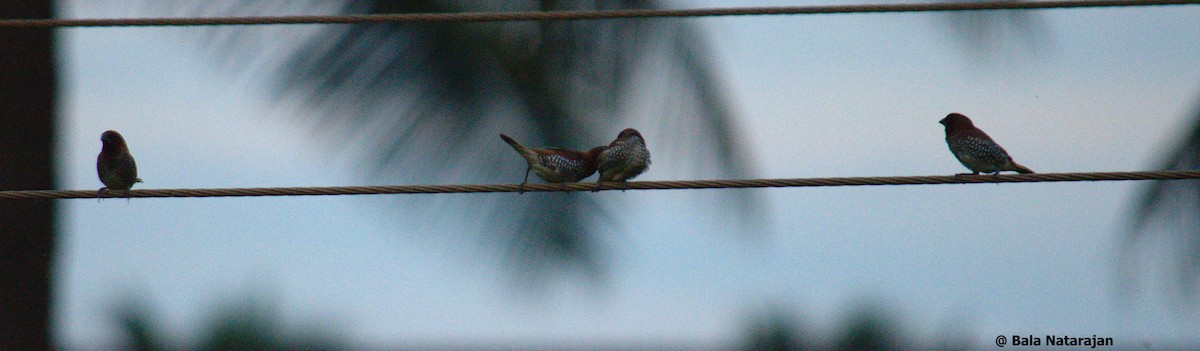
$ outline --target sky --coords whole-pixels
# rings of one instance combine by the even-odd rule
[[[602,289],[576,278],[566,278],[537,299],[515,293],[499,259],[468,239],[427,230],[430,220],[405,215],[397,201],[420,207],[433,202],[432,196],[353,196],[63,201],[54,335],[69,347],[84,349],[123,343],[113,306],[125,296],[147,299],[176,343],[189,343],[218,306],[256,293],[277,300],[275,308],[290,329],[325,328],[356,345],[545,344],[691,345],[710,348],[737,344],[749,316],[771,305],[792,312],[814,333],[831,333],[862,301],[874,301],[899,317],[902,330],[926,344],[947,333],[965,335],[974,346],[987,347],[996,335],[1058,334],[1112,336],[1119,345],[1200,344],[1200,317],[1177,310],[1161,281],[1172,263],[1152,255],[1138,272],[1139,292],[1131,301],[1119,300],[1114,262],[1131,201],[1144,184],[1132,182],[764,189],[771,218],[767,243],[751,243],[733,232],[731,215],[697,203],[698,194],[735,191],[636,191],[589,194],[620,214],[620,230],[604,237],[611,270]],[[951,34],[947,13],[748,17],[691,19],[705,37],[743,139],[749,141],[755,176],[767,178],[952,174],[965,171],[946,149],[939,120],[951,111],[968,115],[1023,164],[1040,172],[1148,171],[1182,135],[1199,100],[1200,5],[1168,7],[1037,11],[1045,36],[1037,45],[1004,39],[980,51]],[[231,73],[204,49],[192,28],[85,28],[61,30],[61,188],[99,189],[93,166],[103,130],[120,130],[137,158],[143,188],[176,188],[357,185],[372,182],[355,158],[339,153],[293,110],[273,103],[265,80]],[[129,8],[66,0],[59,13],[70,18],[128,17]],[[685,179],[687,166],[659,157],[641,180]],[[670,131],[639,126],[652,150],[668,148]],[[782,1],[689,2],[694,7],[778,5]],[[272,30],[303,30],[301,26],[282,26]]]

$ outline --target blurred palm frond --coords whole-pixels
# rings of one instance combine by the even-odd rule
[[[503,131],[532,146],[554,146],[582,149],[609,143],[623,127],[636,127],[646,135],[655,159],[654,175],[683,172],[691,177],[749,177],[751,166],[717,82],[704,43],[688,23],[677,19],[620,19],[616,20],[479,23],[386,23],[351,25],[318,25],[285,31],[268,27],[232,27],[208,29],[204,36],[225,65],[256,79],[266,70],[276,100],[313,119],[315,133],[364,159],[379,179],[417,183],[514,182],[524,170],[524,163],[496,136]],[[412,206],[404,211],[412,218],[443,218],[461,214],[481,228],[467,230],[488,237],[502,236],[509,262],[521,264],[513,273],[538,275],[569,266],[592,275],[603,271],[597,232],[613,226],[600,222],[605,216],[592,195],[543,196],[530,194],[508,197],[442,197],[438,206]],[[183,7],[165,6],[168,10],[220,15],[311,12],[349,14],[557,10],[596,10],[658,7],[656,1],[395,1],[371,0],[262,2],[243,0],[227,0]],[[738,200],[720,202],[749,223],[761,223],[760,201],[753,192],[723,193]]]
[[[967,47],[978,61],[990,61],[1001,57],[1017,55],[1024,56],[1031,56],[1046,45],[1050,33],[1040,12],[1027,10],[1001,10],[997,11],[967,11],[947,13],[942,16],[956,41]],[[985,2],[991,0],[969,0],[979,2]],[[1018,46],[1012,47],[1008,46],[1014,44]]]
[[[1133,282],[1141,269],[1132,259],[1141,252],[1137,244],[1161,239],[1170,252],[1166,253],[1174,263],[1174,274],[1170,275],[1179,296],[1186,300],[1194,300],[1200,277],[1200,210],[1200,180],[1178,180],[1174,181],[1152,181],[1141,191],[1138,199],[1133,204],[1130,225],[1126,232],[1126,241],[1118,263],[1123,274],[1121,281],[1126,287]],[[1168,170],[1200,170],[1200,102],[1198,102],[1191,119],[1190,131],[1168,151],[1168,155],[1159,162],[1155,169]],[[1150,251],[1146,253],[1157,257],[1161,252]]]
[[[164,325],[158,311],[153,308],[151,299],[129,294],[123,295],[114,312],[122,327],[130,339],[122,348],[147,351],[185,349],[210,350],[340,350],[349,349],[347,342],[336,325],[327,321],[310,321],[311,326],[305,328],[287,327],[277,305],[279,299],[260,292],[252,292],[248,294],[239,294],[220,303],[202,329],[193,335],[185,335],[184,339],[195,340],[196,345],[189,347],[179,346],[187,343],[172,339]]]

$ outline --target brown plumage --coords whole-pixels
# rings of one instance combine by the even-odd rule
[[[973,172],[964,174],[972,174],[987,173],[998,174],[1002,171],[1014,171],[1020,173],[1034,173],[1034,171],[1015,162],[1001,146],[994,141],[983,131],[975,127],[969,118],[959,113],[952,113],[938,122],[945,126],[946,140],[950,150],[961,163]]]
[[[615,140],[610,143],[599,155],[598,165],[599,177],[597,184],[597,191],[601,182],[624,182],[637,176],[646,171],[651,163],[650,154],[646,146],[644,138],[636,129],[629,128],[622,131]]]
[[[128,192],[134,184],[142,181],[137,175],[137,169],[135,161],[128,148],[122,136],[118,132],[110,130],[103,133],[100,139],[102,143],[102,149],[97,159],[97,170],[99,178],[105,186],[99,190],[100,195],[106,190],[119,190]]]
[[[531,148],[523,145],[506,135],[500,134],[501,138],[506,142],[526,160],[528,168],[521,186],[527,183],[529,172],[533,172],[540,178],[550,183],[577,182],[594,174],[597,168],[597,157],[605,147],[598,147],[583,151],[559,148]]]

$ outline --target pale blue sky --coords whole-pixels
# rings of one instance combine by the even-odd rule
[[[948,328],[968,331],[974,344],[986,347],[997,334],[1094,334],[1131,342],[1158,340],[1199,343],[1200,318],[1175,312],[1158,282],[1170,262],[1150,262],[1132,311],[1118,308],[1112,265],[1129,202],[1142,183],[1085,183],[778,189],[764,191],[774,219],[770,243],[754,246],[735,234],[730,216],[694,202],[719,196],[719,191],[636,191],[590,194],[621,216],[622,231],[605,235],[611,260],[609,285],[599,293],[575,279],[556,284],[543,302],[514,295],[497,257],[476,258],[481,249],[467,238],[429,229],[457,221],[406,217],[401,206],[428,206],[433,196],[90,200],[64,200],[56,335],[70,346],[86,348],[120,342],[110,305],[126,292],[153,300],[175,338],[190,337],[218,304],[237,294],[261,290],[280,298],[280,312],[296,327],[327,320],[348,339],[362,345],[495,341],[514,344],[637,342],[714,346],[738,342],[746,316],[772,302],[793,310],[816,332],[833,331],[844,313],[862,299],[876,299],[903,317],[903,329],[926,343]],[[946,148],[938,120],[951,111],[967,114],[1022,163],[1041,172],[1145,170],[1180,136],[1200,95],[1200,6],[1181,7],[1039,11],[1049,37],[1036,51],[1016,42],[1003,42],[985,60],[949,34],[945,14],[830,15],[692,19],[706,35],[744,138],[750,141],[758,177],[787,177],[949,174],[964,171]],[[121,130],[138,160],[144,188],[354,185],[370,182],[352,156],[331,151],[331,143],[266,98],[265,79],[243,79],[226,72],[200,46],[193,28],[62,29],[62,188],[99,189],[93,166],[101,131]],[[131,14],[92,3],[66,2],[64,17],[123,17]],[[660,157],[640,180],[688,178],[684,165]],[[668,146],[670,131],[636,125],[646,134],[651,150]],[[722,1],[720,6],[771,5],[760,1]],[[475,195],[493,201],[510,195]]]

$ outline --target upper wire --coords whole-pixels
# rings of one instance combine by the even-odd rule
[[[0,19],[0,28],[112,27],[151,26],[271,25],[292,24],[351,24],[393,22],[475,22],[530,21],[595,20],[606,19],[772,15],[832,14],[1002,10],[1022,10],[1076,8],[1186,5],[1200,4],[1200,0],[1053,0],[1047,1],[932,2],[924,3],[829,5],[764,7],[746,7],[687,9],[638,9],[614,10],[498,12],[422,13],[352,15],[319,15],[185,18],[128,18],[104,19]]]

